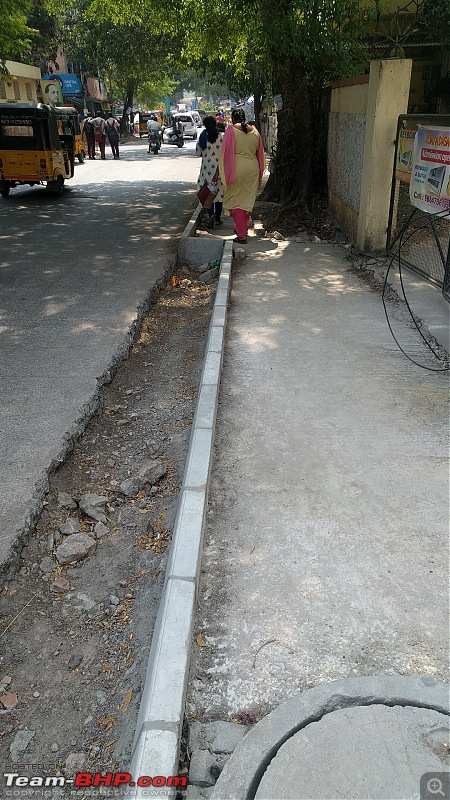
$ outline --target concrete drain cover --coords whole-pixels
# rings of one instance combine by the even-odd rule
[[[345,709],[331,713],[295,734],[282,746],[264,774],[255,796],[255,800],[289,800],[297,798],[312,800],[336,800],[340,798],[399,799],[420,797],[421,777],[427,773],[441,773],[447,769],[449,733],[448,717],[435,711],[410,707],[388,707],[380,705]]]
[[[212,795],[213,800],[435,800],[450,800],[450,771],[449,690],[447,686],[426,677],[380,677],[341,680],[322,685],[295,696],[269,714],[252,728],[232,754],[217,782]]]

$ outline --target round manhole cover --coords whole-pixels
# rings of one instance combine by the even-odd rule
[[[450,800],[449,701],[449,687],[426,676],[372,676],[329,682],[295,695],[272,711],[255,725],[240,742],[225,765],[212,793],[213,800],[347,800]]]
[[[433,794],[435,775],[442,773],[440,782],[441,796],[448,800],[448,780],[445,776],[448,770],[449,738],[448,717],[433,710],[411,707],[389,707],[381,705],[341,709],[325,715],[320,721],[309,724],[286,741],[280,748],[263,775],[255,795],[255,800],[333,800],[345,798],[371,800],[399,800],[440,796]],[[428,782],[432,794],[426,794]]]

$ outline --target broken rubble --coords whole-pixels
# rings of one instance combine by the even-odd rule
[[[68,591],[70,585],[68,580],[64,576],[60,576],[50,585],[50,590],[54,592],[63,592]]]
[[[219,271],[219,267],[212,268],[214,269],[209,269],[205,272],[199,275],[198,281],[205,284],[209,284],[214,282],[218,277]]]
[[[107,522],[105,515],[105,508],[108,498],[104,496],[100,496],[88,493],[82,496],[79,501],[79,507],[86,515],[97,521],[105,523]]]
[[[68,510],[74,510],[77,508],[77,504],[73,497],[69,494],[65,492],[60,492],[57,499],[58,505]]]
[[[0,702],[4,709],[10,711],[15,708],[18,702],[18,694],[15,692],[9,692],[1,696],[0,697]]]
[[[147,484],[153,485],[162,477],[166,474],[166,468],[162,461],[158,460],[146,459],[137,474],[126,480],[121,483],[119,488],[122,493],[129,497],[133,496]]]
[[[83,659],[83,655],[79,653],[73,653],[68,662],[68,667],[71,671],[72,670],[76,669],[81,663]]]
[[[25,751],[32,738],[36,735],[36,731],[32,730],[28,730],[19,730],[10,746],[10,751],[12,762],[13,764],[18,762],[20,754]]]
[[[69,535],[80,531],[80,523],[76,518],[72,517],[68,517],[64,523],[60,526],[59,530],[62,535]]]
[[[66,564],[83,559],[96,549],[96,541],[85,533],[77,533],[68,537],[56,550],[56,558],[60,564]]]
[[[189,732],[189,746],[192,751],[203,748],[206,742],[208,742],[211,750],[215,753],[224,753],[231,754],[248,731],[248,726],[218,720],[208,723],[202,723],[195,721],[191,724]]]
[[[54,561],[48,556],[45,556],[41,561],[39,567],[41,571],[41,572],[46,573],[51,572],[54,568],[56,566]]]
[[[216,757],[207,750],[196,750],[192,755],[190,764],[189,775],[189,783],[202,787],[210,787],[215,784],[218,776],[218,762]]]
[[[67,757],[65,763],[65,770],[67,775],[72,775],[77,773],[83,771],[86,763],[86,755],[82,752],[77,753],[70,753]]]
[[[109,533],[109,528],[101,522],[99,522],[95,525],[94,530],[94,532],[97,539],[101,538]]]

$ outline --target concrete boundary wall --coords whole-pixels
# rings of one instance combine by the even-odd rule
[[[130,773],[134,776],[176,776],[178,771],[179,745],[184,715],[185,697],[195,609],[209,481],[224,343],[231,274],[232,242],[226,242],[221,263],[220,274],[211,321],[186,465],[163,590],[152,640],[145,683],[136,728]],[[152,796],[171,797],[173,792],[166,787],[159,790],[152,788]],[[137,788],[133,798],[148,797]],[[194,230],[193,217],[185,232]]]
[[[388,59],[370,62],[370,74],[334,83],[332,89],[328,141],[328,188],[330,209],[345,232],[361,251],[371,253],[381,253],[385,252],[397,124],[398,116],[407,110],[412,63],[411,59]]]

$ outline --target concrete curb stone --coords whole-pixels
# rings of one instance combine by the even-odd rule
[[[167,568],[165,582],[152,640],[146,679],[137,722],[130,769],[132,776],[149,775],[176,776],[178,771],[179,743],[183,721],[185,698],[202,543],[205,512],[207,501],[215,422],[218,399],[232,261],[232,242],[225,242],[214,308],[212,315],[191,438]],[[152,796],[173,797],[173,789],[166,787],[159,790],[152,788]],[[138,787],[134,796],[137,800],[146,796]],[[191,219],[186,230],[194,225]]]

